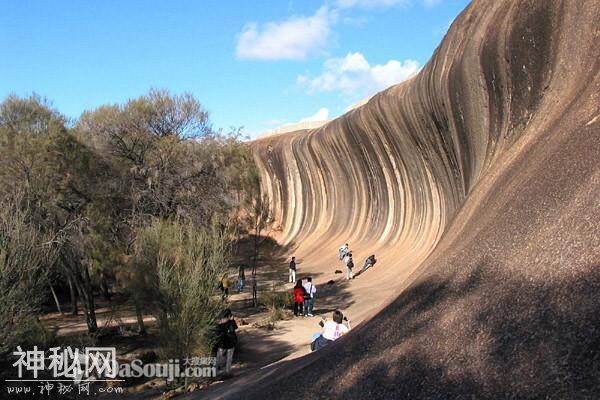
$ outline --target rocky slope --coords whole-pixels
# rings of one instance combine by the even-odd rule
[[[372,276],[377,285],[394,289],[399,295],[365,323],[325,350],[287,364],[243,393],[242,397],[257,398],[350,398],[592,398],[600,396],[600,89],[600,3],[596,0],[493,1],[477,0],[459,15],[430,61],[417,76],[374,96],[369,102],[321,128],[261,139],[253,144],[262,175],[263,188],[271,200],[278,240],[313,264],[346,241],[366,255],[376,253],[385,267]]]

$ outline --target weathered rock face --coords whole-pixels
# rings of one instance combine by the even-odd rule
[[[500,157],[523,136],[542,134],[545,126],[560,117],[569,105],[588,85],[596,72],[597,52],[592,11],[596,8],[597,2],[544,2],[482,1],[471,5],[453,25],[445,39],[421,73],[410,81],[391,88],[375,96],[368,104],[349,113],[320,129],[264,139],[255,143],[257,158],[262,168],[264,188],[272,201],[276,224],[282,227],[281,242],[335,246],[349,241],[374,249],[401,248],[407,264],[413,265],[429,254],[468,194]]]
[[[481,0],[473,2],[457,19],[432,58],[415,78],[377,94],[366,104],[319,129],[266,138],[254,143],[266,193],[271,198],[276,224],[281,225],[280,241],[308,252],[333,251],[345,241],[378,254],[404,273],[419,269],[401,295],[374,318],[320,354],[311,355],[315,361],[286,382],[272,382],[248,395],[278,397],[290,392],[299,398],[443,398],[473,395],[477,398],[517,397],[590,398],[600,395],[600,226],[600,3],[596,0],[493,1]]]

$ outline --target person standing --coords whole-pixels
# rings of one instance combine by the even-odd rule
[[[245,269],[244,265],[240,265],[238,273],[238,292],[242,292],[244,288],[245,282]]]
[[[346,265],[351,258],[352,257],[352,253],[351,251],[347,251],[345,254],[343,260],[342,258],[342,262]]]
[[[352,270],[354,266],[354,265],[351,252],[348,252],[345,258],[344,259],[347,269],[347,280],[349,280],[353,279],[353,274]]]
[[[292,283],[296,283],[296,263],[294,255],[291,259],[289,266],[289,282]]]
[[[229,290],[230,284],[229,277],[228,279],[227,275],[223,275],[223,276],[220,282],[219,287],[221,289],[222,293],[222,298],[223,300],[227,298],[229,294]]]
[[[304,316],[313,317],[314,297],[316,292],[316,288],[312,282],[312,277],[307,277],[307,283],[303,285],[306,292],[304,303]]]
[[[294,315],[297,316],[303,314],[303,305],[306,293],[306,291],[302,284],[302,280],[300,278],[297,282],[293,290],[294,310]]]
[[[217,373],[223,372],[221,368],[224,361],[225,361],[225,375],[231,376],[232,361],[235,348],[237,345],[237,336],[236,331],[238,327],[230,309],[229,308],[223,311],[223,316],[217,327],[217,344],[216,365]]]
[[[339,259],[340,261],[344,260],[345,257],[349,251],[348,243],[346,243],[346,244],[340,247],[339,250]]]

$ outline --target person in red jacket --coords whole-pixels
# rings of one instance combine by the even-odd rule
[[[302,284],[302,280],[301,279],[297,281],[295,286],[293,290],[294,310],[294,315],[297,316],[303,313],[303,304],[305,299],[306,291]]]

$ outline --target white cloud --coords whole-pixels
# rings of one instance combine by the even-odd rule
[[[325,121],[329,119],[329,112],[328,108],[320,108],[316,113],[308,117],[303,118],[298,121],[301,122],[308,122],[321,121]]]
[[[365,71],[370,68],[369,64],[365,58],[361,53],[358,52],[354,53],[349,53],[342,59],[331,59],[326,62],[325,66],[334,69],[338,69],[342,72]]]
[[[326,60],[321,74],[313,77],[308,74],[298,75],[297,84],[305,89],[310,94],[321,92],[332,92],[337,91],[352,99],[371,95],[390,86],[405,80],[417,72],[420,67],[417,61],[409,59],[404,61],[390,60],[386,63],[371,66],[366,59],[359,51],[355,53],[348,53],[344,58],[334,58]]]
[[[255,23],[246,24],[238,37],[236,52],[238,58],[245,59],[278,60],[301,60],[323,49],[327,44],[331,34],[331,26],[336,17],[336,13],[328,10],[327,6],[321,6],[314,15],[306,17],[302,16],[293,16],[283,21],[277,22],[269,22],[260,26]]]

